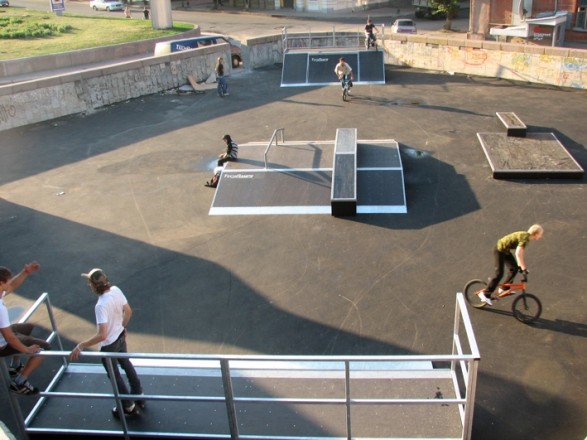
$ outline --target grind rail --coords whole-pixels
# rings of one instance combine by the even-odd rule
[[[222,390],[216,395],[195,395],[189,392],[194,387],[186,387],[186,393],[173,395],[147,392],[139,397],[146,401],[148,410],[163,402],[185,405],[221,405],[225,411],[219,417],[224,419],[225,432],[190,431],[189,426],[182,431],[177,423],[171,431],[142,427],[123,418],[108,427],[90,428],[71,415],[68,421],[66,413],[58,412],[66,425],[56,427],[40,426],[36,420],[56,402],[69,401],[68,407],[82,407],[81,399],[90,400],[94,406],[98,399],[114,400],[120,410],[123,398],[138,399],[137,395],[119,394],[115,380],[110,380],[111,391],[88,392],[86,382],[84,391],[58,391],[59,383],[67,377],[74,376],[76,369],[93,367],[105,377],[102,365],[73,363],[68,362],[69,351],[63,351],[52,312],[48,294],[44,293],[20,322],[25,322],[42,303],[47,306],[52,328],[51,339],[57,338],[60,351],[41,352],[39,356],[61,358],[64,362],[25,419],[20,409],[18,399],[11,393],[10,405],[19,425],[19,438],[27,438],[28,434],[77,434],[122,436],[127,439],[135,436],[148,437],[249,439],[299,440],[308,438],[351,439],[374,437],[374,435],[361,436],[362,428],[359,422],[373,423],[358,417],[357,407],[403,407],[424,406],[426,414],[432,411],[431,407],[457,407],[458,435],[440,435],[427,437],[470,439],[471,435],[476,384],[480,356],[463,295],[457,292],[452,341],[452,353],[448,355],[350,356],[279,356],[257,355],[190,355],[180,354],[83,352],[85,360],[105,360],[112,379],[113,358],[132,357],[140,376],[146,373],[139,370],[147,365],[159,367],[158,382],[182,368],[189,371],[201,368],[205,364],[208,371],[215,371]],[[342,406],[344,433],[316,435],[287,435],[287,428],[280,432],[279,422],[275,425],[276,430],[267,435],[256,433],[251,428],[243,429],[246,413],[242,405],[266,405],[276,412],[279,405]],[[425,363],[446,364],[448,368],[439,368],[446,376],[454,391],[451,397],[415,398],[380,396],[378,391],[372,396],[354,394],[359,381],[375,381],[382,376],[389,384],[387,373],[413,381],[422,380],[423,370],[414,376],[404,375],[394,365],[404,366],[409,363],[421,364]],[[252,377],[255,371],[278,371],[290,381],[306,381],[311,370],[313,379],[335,379],[342,383],[343,392],[337,397],[278,397],[267,395],[247,395],[236,390],[235,385],[246,371]],[[6,365],[2,369],[3,381],[10,381]],[[301,388],[313,395],[315,390],[306,384]],[[415,421],[415,427],[425,423],[427,416]],[[374,411],[367,411],[372,418]],[[393,437],[376,435],[380,438]]]
[[[267,169],[268,162],[267,161],[268,154],[270,149],[274,142],[276,147],[277,146],[279,145],[278,138],[278,133],[280,133],[281,137],[281,143],[283,144],[285,141],[285,129],[283,128],[277,128],[279,129],[275,129],[271,138],[268,143],[267,147],[264,153],[264,161],[265,169]]]

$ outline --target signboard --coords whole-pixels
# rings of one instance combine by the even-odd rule
[[[533,33],[531,40],[535,43],[541,45],[546,45],[551,46],[553,39],[553,34],[555,27],[553,26],[536,25],[532,27]]]
[[[58,15],[60,15],[59,13],[65,10],[64,1],[65,0],[50,0],[51,10],[53,12],[58,12]]]

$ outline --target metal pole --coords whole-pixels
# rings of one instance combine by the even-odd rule
[[[7,364],[6,363],[6,358],[2,358],[2,367],[0,368],[2,371],[2,381],[5,389],[5,393],[8,394],[10,405],[12,412],[14,420],[18,429],[17,436],[20,439],[27,440],[28,436],[26,431],[26,427],[21,409],[16,396],[14,393],[10,392],[10,377]]]
[[[229,362],[227,359],[220,360],[223,385],[225,396],[225,401],[230,431],[231,435],[231,439],[236,440],[239,438],[237,419],[231,378]]]
[[[345,361],[345,387],[346,409],[346,414],[347,436],[347,440],[352,440],[351,412],[351,408],[350,385],[350,365],[349,361]]]
[[[130,437],[128,433],[128,427],[124,413],[124,407],[119,392],[118,387],[114,373],[114,368],[118,368],[117,364],[113,365],[113,358],[108,357],[104,357],[106,364],[107,371],[111,382],[117,407],[119,418],[122,423],[123,427],[123,432],[125,440],[130,440]],[[117,362],[117,359],[114,359],[114,362]]]

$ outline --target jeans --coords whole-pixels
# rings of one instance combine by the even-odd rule
[[[119,393],[122,394],[142,394],[143,392],[141,384],[137,374],[129,358],[111,358],[115,379]],[[121,335],[114,343],[102,347],[100,351],[103,352],[110,352],[127,353],[126,335],[126,330]],[[130,393],[118,367],[119,364],[125,372],[130,385]],[[123,404],[124,408],[129,408],[135,403],[131,400],[123,400]],[[106,370],[108,377],[110,378],[107,366],[106,359],[102,358],[102,362]]]
[[[227,93],[227,90],[228,86],[226,80],[224,76],[218,76],[217,79],[218,85],[217,87],[218,95],[221,96]]]

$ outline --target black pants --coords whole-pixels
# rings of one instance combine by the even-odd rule
[[[113,370],[119,393],[121,394],[142,394],[142,387],[137,374],[129,358],[111,358],[112,362]],[[125,353],[127,352],[127,348],[125,331],[123,331],[118,339],[113,343],[101,348],[101,352],[114,352]],[[119,368],[119,364],[125,372],[130,385],[130,393],[126,384],[122,377]],[[123,404],[126,409],[131,407],[134,402],[131,400],[123,400]],[[108,376],[109,378],[109,374],[106,361],[103,357],[102,362],[106,370]]]
[[[504,283],[508,283],[512,282],[515,276],[518,271],[518,267],[517,262],[515,258],[510,252],[505,253],[499,252],[495,247],[494,251],[494,255],[495,273],[494,277],[489,279],[487,290],[488,293],[491,293],[495,290],[504,274],[504,265],[508,265],[509,273],[508,277]]]

